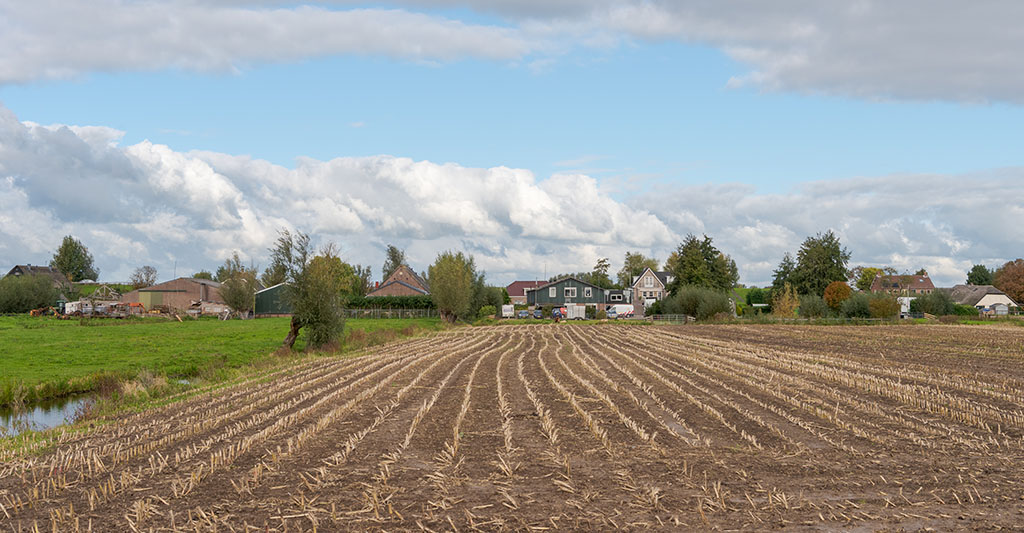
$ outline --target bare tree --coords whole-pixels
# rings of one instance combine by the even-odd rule
[[[154,267],[147,265],[134,269],[130,277],[130,283],[133,289],[149,287],[156,284],[157,276],[157,271]]]

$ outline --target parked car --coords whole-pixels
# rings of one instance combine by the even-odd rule
[[[617,313],[615,309],[611,309],[606,312],[606,317],[613,320],[617,318]]]
[[[518,313],[518,318],[521,319],[526,319],[530,317],[530,315],[529,311],[525,310],[520,310]]]
[[[535,309],[533,313],[533,318],[538,319],[544,318],[543,317],[543,313],[541,309]]]

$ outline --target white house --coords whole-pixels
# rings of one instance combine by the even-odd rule
[[[1019,307],[1018,303],[1014,302],[1008,295],[991,285],[956,285],[951,289],[950,294],[952,300],[959,304],[972,306],[982,311],[987,309],[1000,314],[1005,314],[1005,310],[1011,307]]]

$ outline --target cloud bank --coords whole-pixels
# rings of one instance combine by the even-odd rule
[[[279,228],[297,229],[340,244],[348,261],[371,265],[378,274],[386,243],[404,247],[415,269],[424,270],[440,250],[459,249],[473,253],[492,281],[501,283],[553,273],[589,270],[600,257],[610,257],[616,270],[626,250],[639,250],[663,260],[687,233],[706,233],[737,260],[744,283],[765,284],[785,251],[794,252],[805,237],[829,229],[835,230],[858,264],[891,265],[901,270],[928,269],[939,284],[960,283],[973,262],[996,265],[1023,254],[1024,227],[1016,223],[1024,214],[1024,169],[1013,168],[968,175],[905,175],[808,183],[787,194],[760,194],[750,185],[736,184],[662,188],[649,195],[616,199],[594,178],[579,174],[559,174],[541,179],[526,169],[476,168],[389,156],[342,157],[326,161],[301,159],[290,169],[260,159],[213,152],[180,152],[149,142],[120,146],[121,132],[104,127],[45,126],[24,122],[0,106],[0,246],[0,265],[47,262],[64,234],[73,234],[91,248],[105,281],[124,280],[135,267],[155,265],[164,279],[201,270],[214,268],[235,251],[263,265]]]
[[[296,4],[279,0],[246,0],[211,2],[195,0],[98,0],[87,2],[68,0],[0,0],[0,84],[70,78],[94,72],[170,70],[231,71],[255,64],[348,54],[380,56],[420,62],[446,62],[469,58],[515,63],[547,64],[565,54],[633,43],[668,41],[701,44],[717,48],[749,69],[721,82],[725,85],[882,99],[1021,102],[1024,89],[1024,33],[1016,28],[1024,13],[1024,4],[1008,0],[984,2],[859,0],[840,3],[803,0],[698,0],[682,2],[671,0],[396,0],[388,10],[366,2],[338,0]],[[497,23],[482,24],[468,20],[482,17]]]

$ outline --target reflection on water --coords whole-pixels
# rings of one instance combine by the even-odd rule
[[[0,409],[0,436],[16,435],[28,429],[37,430],[47,429],[73,421],[76,412],[81,407],[94,400],[91,395],[78,395],[31,403],[16,411],[5,407]]]

